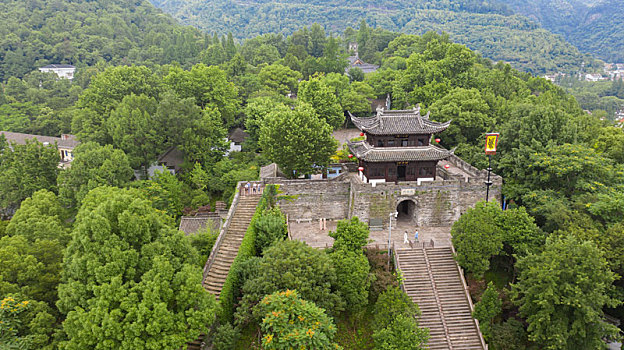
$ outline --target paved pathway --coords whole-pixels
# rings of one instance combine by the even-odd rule
[[[319,222],[304,222],[298,223],[291,221],[290,228],[292,239],[306,242],[310,246],[318,248],[323,248],[333,245],[333,238],[329,237],[328,232],[336,230],[336,221],[327,221],[327,230],[320,230]],[[446,247],[450,247],[450,226],[443,227],[423,227],[419,228],[419,241],[426,242],[435,241],[435,246]],[[394,242],[397,248],[410,247],[410,244],[404,244],[404,232],[408,231],[408,238],[410,242],[414,243],[414,233],[416,228],[412,223],[399,222],[393,224],[391,242]],[[370,232],[371,246],[378,245],[385,249],[388,239],[388,229],[386,226],[383,230],[373,231]]]

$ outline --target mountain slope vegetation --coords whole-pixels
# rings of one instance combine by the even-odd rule
[[[624,8],[620,0],[562,0],[558,1],[548,0],[500,0],[503,4],[508,6],[515,12],[531,18],[550,31],[563,35],[568,41],[584,52],[591,53],[604,60],[612,62],[624,62]]]
[[[46,64],[71,64],[79,66],[95,64],[100,61],[115,65],[124,64],[163,64],[176,61],[185,66],[197,63],[192,61],[205,46],[204,36],[194,28],[180,26],[172,18],[156,8],[147,1],[135,0],[70,0],[62,1],[26,0],[0,0],[0,81],[6,81],[11,76],[22,77],[27,73]]]
[[[220,34],[231,32],[239,39],[248,38],[267,33],[290,34],[302,26],[318,22],[329,32],[342,33],[347,27],[356,27],[363,18],[372,27],[413,34],[422,34],[428,31],[447,32],[452,40],[464,44],[493,60],[510,62],[517,68],[538,74],[550,71],[570,71],[591,60],[562,38],[543,29],[538,24],[523,17],[514,15],[506,4],[473,0],[449,1],[408,1],[404,0],[396,1],[385,0],[374,2],[361,0],[349,1],[308,0],[304,1],[257,1],[151,0],[155,5],[172,14],[183,23],[193,25],[203,30]]]

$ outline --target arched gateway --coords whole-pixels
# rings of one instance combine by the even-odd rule
[[[399,202],[396,209],[398,213],[397,220],[401,222],[410,222],[415,220],[415,213],[416,203],[410,199],[406,199]]]

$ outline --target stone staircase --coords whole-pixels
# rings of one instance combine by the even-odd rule
[[[460,350],[487,349],[476,323],[472,316],[472,305],[466,292],[463,278],[453,257],[452,248],[448,247],[424,248],[418,247],[414,249],[396,249],[396,255],[397,265],[403,275],[403,284],[406,292],[419,307],[421,311],[420,326],[430,328],[429,350],[446,349]]]
[[[237,254],[243,238],[254,214],[261,195],[251,195],[249,196],[241,196],[235,206],[233,215],[229,224],[224,229],[223,236],[216,244],[220,243],[212,253],[207,263],[208,270],[203,281],[203,285],[206,290],[215,295],[218,300],[224,283],[233,262]]]

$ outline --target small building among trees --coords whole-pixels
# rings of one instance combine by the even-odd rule
[[[50,72],[55,73],[60,78],[64,78],[69,80],[73,80],[76,67],[72,65],[62,64],[51,64],[40,68],[38,70],[45,73]]]
[[[377,114],[371,118],[365,118],[351,117],[354,124],[365,136],[365,140],[348,143],[349,150],[359,159],[360,175],[363,181],[371,183],[407,181],[433,181],[436,177],[436,168],[438,161],[449,158],[454,152],[435,146],[430,143],[433,134],[442,132],[450,126],[450,121],[441,123],[429,120],[429,113],[421,117],[420,106],[416,107],[410,110],[386,110],[382,108],[377,108]]]

